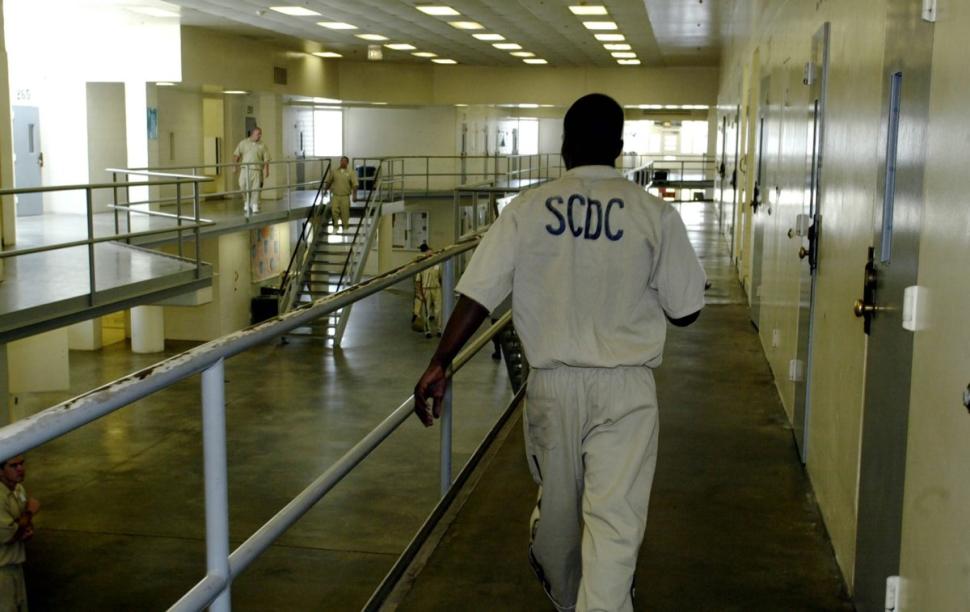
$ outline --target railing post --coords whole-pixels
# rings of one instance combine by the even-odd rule
[[[202,373],[202,392],[205,501],[207,575],[225,578],[225,588],[209,607],[210,612],[229,612],[231,608],[229,553],[227,460],[225,414],[224,359],[220,359]]]
[[[93,221],[93,193],[91,187],[85,187],[87,219],[87,239],[89,283],[90,290],[89,299],[89,305],[93,307],[95,303],[96,283],[95,262],[94,226]]]
[[[182,223],[182,208],[181,185],[181,181],[176,184],[176,202],[177,224],[178,229],[177,232],[177,239],[178,253],[179,257],[183,257],[183,234],[181,229]]]
[[[452,446],[453,410],[452,379],[448,379],[444,396],[440,420],[440,493],[443,498],[450,488],[452,483]],[[438,324],[444,325],[449,319],[454,308],[455,266],[455,259],[451,258],[442,263],[442,321]]]
[[[195,273],[196,278],[201,277],[201,248],[200,225],[201,221],[200,206],[200,195],[199,180],[193,181],[193,201],[194,215],[195,259],[196,266]]]
[[[120,234],[118,207],[117,172],[112,172],[112,183],[115,185],[112,187],[113,199],[114,229],[115,235]]]

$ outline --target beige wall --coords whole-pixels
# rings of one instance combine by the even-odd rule
[[[970,610],[970,532],[967,515],[970,504],[970,417],[960,401],[970,379],[970,317],[965,303],[970,292],[968,233],[970,213],[966,203],[966,178],[970,157],[970,119],[967,114],[967,84],[970,80],[970,66],[966,61],[966,34],[970,25],[970,4],[955,2],[943,5],[935,28],[923,222],[918,283],[930,292],[929,327],[916,333],[914,348],[901,563],[903,586],[901,610],[912,612]]]
[[[797,334],[798,274],[797,245],[786,236],[800,207],[797,179],[804,165],[805,132],[794,120],[805,115],[805,89],[801,82],[803,65],[808,60],[812,36],[826,20],[833,23],[821,208],[823,232],[816,302],[811,417],[807,431],[808,471],[841,568],[851,586],[855,552],[856,510],[866,341],[860,323],[853,316],[850,307],[861,291],[861,275],[872,236],[872,207],[876,184],[878,135],[881,125],[881,78],[886,10],[882,0],[853,3],[808,3],[792,0],[785,2],[753,2],[736,4],[732,36],[722,64],[719,104],[728,106],[747,101],[751,79],[760,81],[762,75],[771,74],[772,99],[789,104],[778,111],[786,116],[775,158],[784,190],[772,216],[768,217],[762,259],[764,269],[760,334],[786,411],[792,415],[794,384],[788,380],[788,362],[795,358]],[[776,329],[780,335],[780,345],[772,347],[772,334]],[[741,266],[743,275],[751,268],[746,254]],[[757,116],[753,108],[742,108],[742,115]],[[750,158],[746,166],[753,172],[756,160]],[[751,244],[745,233],[738,246]],[[756,50],[760,67],[753,67]]]
[[[111,182],[112,175],[104,170],[109,167],[122,168],[127,167],[127,148],[125,112],[125,89],[123,83],[87,83],[87,143],[89,178],[91,183],[100,183]],[[99,190],[92,193],[96,212],[108,211],[107,205],[113,202],[113,193],[109,190]]]

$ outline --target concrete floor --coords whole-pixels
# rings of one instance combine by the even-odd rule
[[[791,435],[722,240],[715,234],[711,205],[684,204],[682,213],[714,286],[708,293],[710,304],[696,327],[671,331],[665,364],[657,373],[662,411],[661,450],[648,531],[638,570],[641,610],[851,610]],[[28,454],[27,489],[44,503],[37,535],[28,548],[27,578],[32,610],[153,610],[166,608],[204,574],[199,389],[197,377]],[[344,348],[335,352],[305,338],[261,347],[227,362],[231,529],[234,545],[247,536],[406,397],[435,344],[407,330],[409,296],[392,289],[356,306]],[[234,610],[357,610],[363,604],[433,506],[437,485],[437,435],[410,421],[234,584]],[[526,521],[535,495],[517,431],[504,443],[404,605],[407,610],[550,610],[525,560]],[[459,376],[456,397],[456,464],[468,456],[510,396],[503,366],[490,360],[486,350]],[[157,361],[161,356],[136,356],[120,343],[96,353],[72,353],[72,393],[26,395],[14,410],[23,415]],[[191,345],[169,343],[169,355]]]
[[[661,410],[660,450],[646,536],[637,568],[638,610],[691,611],[795,611],[852,610],[805,473],[798,460],[792,435],[734,275],[724,242],[715,234],[711,206],[685,204],[682,214],[714,286],[708,291],[709,305],[693,327],[670,330],[664,364],[656,373]],[[527,469],[519,423],[501,447],[398,608],[405,611],[450,610],[552,610],[530,569],[526,553],[528,520],[537,492]]]

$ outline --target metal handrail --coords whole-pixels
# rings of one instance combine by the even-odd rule
[[[300,257],[301,249],[306,249],[305,253],[310,250],[308,231],[313,228],[313,220],[321,211],[325,216],[326,210],[322,196],[325,186],[326,179],[332,168],[332,162],[327,160],[326,170],[322,174],[319,185],[312,204],[303,225],[296,245],[287,268],[281,278],[280,287],[280,297],[284,312],[293,304],[289,301],[291,279],[296,263]],[[306,262],[305,257],[299,263],[301,270]]]
[[[377,186],[381,176],[384,165],[383,159],[381,165],[379,165],[373,178],[373,188],[369,190],[361,222],[357,224],[353,237],[350,243],[351,246],[345,259],[337,285],[338,291],[343,284],[350,267],[353,255],[354,248],[360,235],[361,228],[365,221],[379,190]]]
[[[443,263],[444,317],[449,315],[454,303],[454,258],[477,247],[481,239],[480,235],[425,256],[348,289],[240,331],[201,345],[6,426],[0,429],[0,456],[15,456],[70,432],[195,374],[202,373],[204,468],[205,479],[207,576],[173,606],[172,610],[199,610],[211,603],[214,611],[229,611],[228,587],[232,577],[242,571],[406,419],[413,409],[413,396],[404,402],[373,431],[318,478],[230,555],[229,551],[227,463],[226,458],[224,363],[226,359],[264,343],[380,291],[433,266]],[[441,424],[441,482],[443,495],[451,483],[451,396],[449,383]],[[488,336],[479,338],[455,359],[449,372],[454,375],[488,340]],[[493,335],[510,320],[507,316],[485,333]]]

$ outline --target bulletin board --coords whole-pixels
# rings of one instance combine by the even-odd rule
[[[278,226],[272,225],[251,231],[251,272],[253,282],[260,282],[282,274],[281,261],[281,238]]]

